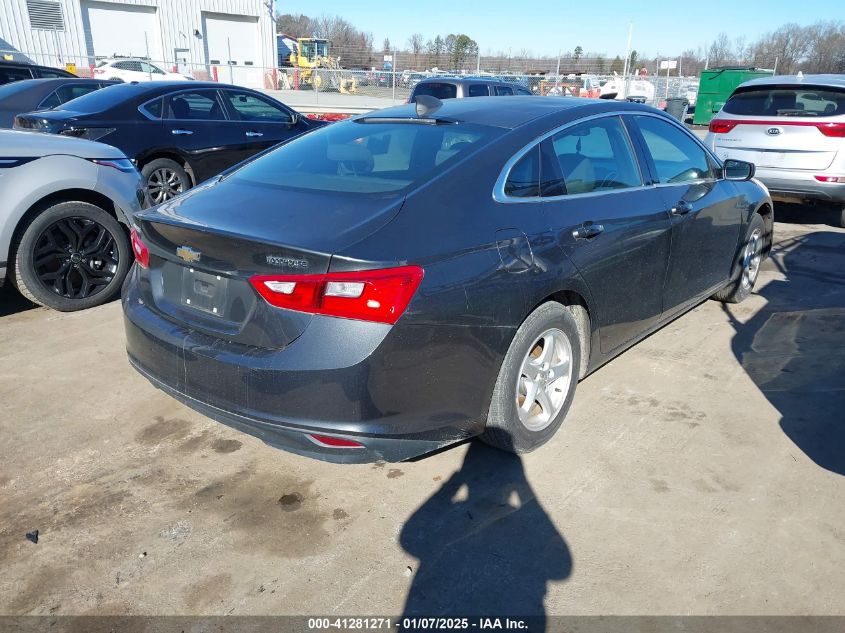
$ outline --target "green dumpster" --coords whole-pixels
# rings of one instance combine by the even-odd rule
[[[750,67],[720,67],[702,71],[700,78],[693,123],[697,125],[708,125],[711,119],[722,107],[736,87],[745,82],[760,77],[772,76],[774,71]]]

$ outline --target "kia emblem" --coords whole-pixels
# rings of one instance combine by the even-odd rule
[[[767,135],[775,136],[780,135],[782,131],[780,128],[776,127],[771,127],[766,130]]]

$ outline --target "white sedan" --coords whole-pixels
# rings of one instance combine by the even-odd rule
[[[107,59],[101,61],[94,70],[94,78],[102,78],[110,80],[120,80],[126,82],[140,82],[168,80],[188,80],[193,78],[177,73],[167,72],[158,66],[142,59]]]

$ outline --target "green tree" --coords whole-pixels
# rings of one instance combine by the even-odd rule
[[[617,55],[612,62],[610,68],[610,72],[622,73],[624,69],[623,66],[623,62],[621,58]]]
[[[449,34],[445,41],[445,47],[449,60],[451,69],[458,70],[462,69],[468,59],[477,55],[478,51],[478,45],[473,39],[464,34]]]
[[[630,55],[629,62],[628,70],[629,74],[634,74],[637,67],[638,59],[638,54],[636,50],[632,50]]]
[[[579,44],[574,50],[572,57],[575,62],[579,61],[583,54],[583,49]]]

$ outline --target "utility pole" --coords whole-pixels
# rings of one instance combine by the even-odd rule
[[[630,22],[627,42],[626,53],[623,69],[623,78],[624,84],[623,97],[628,97],[628,76],[630,72],[630,59],[633,28],[633,22]]]

